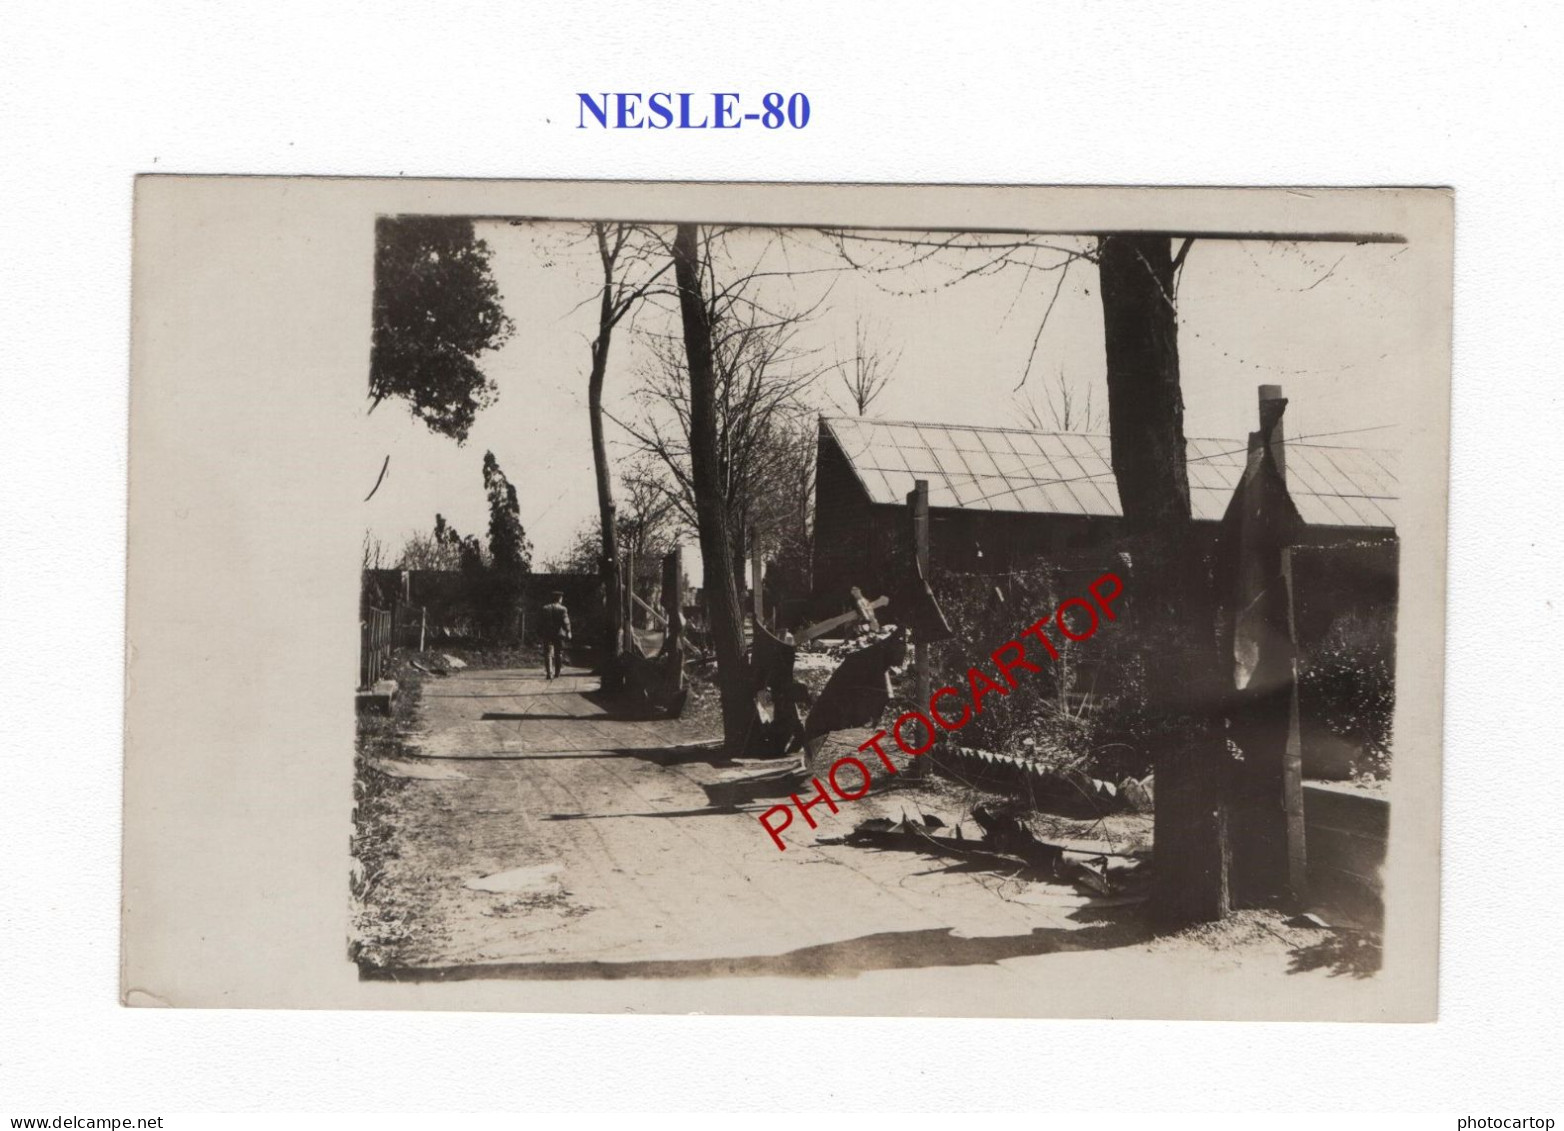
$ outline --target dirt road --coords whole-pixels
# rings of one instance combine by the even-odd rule
[[[775,763],[729,759],[711,738],[678,721],[635,721],[616,717],[584,672],[546,683],[535,670],[466,671],[425,683],[412,754],[376,766],[400,780],[386,814],[396,848],[369,898],[380,922],[396,925],[378,943],[381,961],[371,975],[402,980],[855,977],[876,971],[930,972],[951,967],[982,967],[999,979],[995,1000],[1009,1000],[1055,956],[1093,952],[1113,957],[1118,976],[1142,977],[1171,956],[1167,942],[1149,943],[1138,917],[1058,884],[1019,881],[914,854],[816,844],[871,815],[898,815],[917,795],[879,789],[833,816],[820,805],[818,832],[796,819],[780,853],[755,817],[795,785],[777,784]],[[1234,967],[1239,953],[1260,955],[1267,977],[1286,974],[1288,943],[1257,934],[1240,948],[1183,947],[1178,965],[1216,974]]]

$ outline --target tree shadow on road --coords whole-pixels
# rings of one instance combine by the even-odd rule
[[[1295,948],[1289,954],[1290,964],[1287,973],[1298,974],[1326,968],[1332,977],[1346,975],[1356,979],[1365,979],[1373,976],[1381,969],[1383,956],[1381,941],[1376,934],[1367,931],[1339,928],[1327,933],[1324,938],[1312,944]]]
[[[732,768],[739,765],[720,741],[711,741],[659,747],[617,747],[615,752],[646,761],[664,768],[695,764],[702,764],[716,768]]]
[[[993,965],[1005,960],[1063,952],[1117,948],[1147,941],[1148,931],[1136,920],[1122,920],[1108,925],[1077,928],[1037,928],[1022,934],[966,938],[955,935],[953,927],[876,933],[847,940],[800,948],[782,954],[716,958],[609,961],[484,963],[436,967],[411,968],[360,966],[360,978],[367,981],[438,982],[481,980],[542,980],[553,981],[770,977],[822,979],[853,978],[869,972],[907,969]]]
[[[644,712],[635,712],[622,697],[596,690],[582,691],[537,691],[529,695],[508,692],[495,694],[465,694],[448,697],[477,699],[490,698],[522,699],[531,698],[546,701],[557,698],[564,698],[581,701],[596,709],[595,713],[575,713],[543,710],[518,710],[485,712],[479,717],[485,721],[527,721],[538,720],[592,722],[651,722]]]
[[[694,809],[593,813],[552,813],[542,819],[550,822],[606,820],[630,818],[651,819],[688,818],[710,816],[730,816],[743,813],[737,807],[705,807]]]
[[[802,788],[807,779],[798,763],[791,760],[773,769],[713,782],[697,783],[706,794],[707,804],[704,808],[694,809],[598,813],[550,814],[548,820],[587,820],[630,817],[639,818],[663,818],[732,815],[748,812],[767,802],[785,798]],[[612,756],[635,756],[664,767],[701,763],[721,768],[736,765],[717,747],[694,746],[668,749],[622,750],[612,752]]]

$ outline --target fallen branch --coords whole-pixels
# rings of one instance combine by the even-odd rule
[[[936,835],[928,830],[943,823],[925,816],[922,824],[904,816],[899,822],[877,817],[860,823],[853,831],[840,838],[822,838],[817,844],[877,848],[885,850],[916,851],[968,861],[993,869],[1024,874],[1030,879],[1064,880],[1098,895],[1124,894],[1145,872],[1145,857],[1115,852],[1084,852],[1037,839],[1019,820],[979,804],[974,810],[974,819],[986,832],[982,842],[963,839],[958,828],[955,835]]]

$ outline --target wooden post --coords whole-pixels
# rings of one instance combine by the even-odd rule
[[[624,604],[624,648],[628,651],[633,651],[632,647],[635,642],[635,603],[629,596],[635,592],[635,551],[627,545],[618,557],[624,558],[624,591],[618,596]]]
[[[1261,430],[1251,434],[1249,460],[1223,521],[1224,600],[1233,611],[1224,621],[1229,639],[1231,735],[1243,757],[1231,765],[1232,896],[1236,906],[1266,906],[1290,896],[1302,897],[1305,871],[1301,745],[1298,732],[1297,668],[1290,547],[1302,523],[1288,493],[1283,475],[1282,416],[1287,403],[1276,386],[1261,386]]]
[[[918,479],[907,497],[912,539],[912,547],[919,575],[924,578],[930,577],[930,554],[928,480]],[[914,672],[915,702],[921,706],[928,703],[931,690],[931,669],[930,642],[919,638],[914,640]],[[921,762],[916,761],[908,768],[914,777],[927,776],[926,759]],[[891,611],[896,624],[905,624],[905,610],[898,610],[893,607]]]
[[[676,546],[664,557],[662,583],[662,601],[666,619],[665,646],[671,649],[678,647],[682,641],[683,623],[684,581],[681,548]]]
[[[427,606],[421,607],[420,626],[420,635],[419,652],[421,653],[425,651],[427,621]]]

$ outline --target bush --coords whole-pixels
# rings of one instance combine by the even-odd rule
[[[1393,614],[1388,608],[1371,611],[1354,610],[1337,615],[1321,640],[1304,650],[1299,663],[1300,697],[1308,706],[1308,714],[1358,751],[1353,776],[1380,780],[1389,777],[1395,695]]]
[[[1144,727],[1141,661],[1129,645],[1128,635],[1108,621],[1089,641],[1071,642],[1050,631],[1049,638],[1059,650],[1059,660],[1053,663],[1031,637],[1024,640],[1030,660],[1041,663],[1041,673],[1021,672],[1016,690],[1002,701],[992,695],[984,699],[985,709],[960,732],[960,744],[1077,768],[1116,781],[1128,775],[1143,776],[1150,767],[1149,743],[1136,730]],[[1085,592],[1085,583],[1097,575],[1044,567],[997,576],[939,573],[931,584],[956,636],[933,649],[933,685],[949,684],[965,692],[967,667],[976,665],[992,676],[991,652],[1041,618],[1051,616],[1062,600]]]

